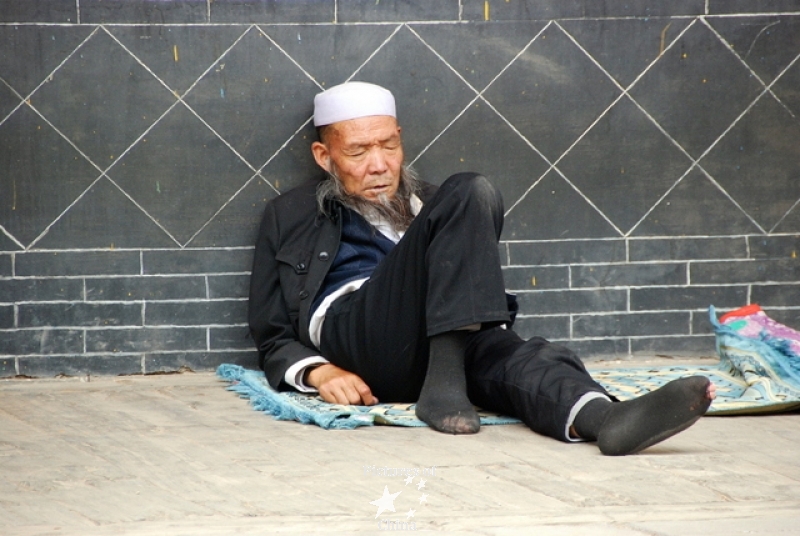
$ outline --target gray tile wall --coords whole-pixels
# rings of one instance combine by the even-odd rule
[[[714,352],[706,310],[711,303],[723,311],[756,301],[778,320],[798,327],[800,318],[800,0],[635,0],[624,2],[589,0],[274,0],[252,1],[170,0],[6,0],[0,10],[0,376],[153,372],[211,368],[222,362],[256,365],[246,326],[246,296],[255,229],[266,201],[318,174],[309,155],[311,99],[321,89],[351,79],[381,83],[395,91],[409,159],[425,179],[438,184],[457,171],[476,170],[486,174],[504,193],[507,215],[501,247],[507,287],[520,295],[519,332],[567,342],[584,356],[708,355]]]

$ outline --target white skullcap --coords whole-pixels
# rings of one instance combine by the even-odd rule
[[[348,82],[330,88],[316,95],[314,99],[314,127],[329,125],[334,123],[363,117],[380,115],[396,117],[395,100],[390,91],[378,85],[362,82]]]

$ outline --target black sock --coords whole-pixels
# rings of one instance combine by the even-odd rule
[[[596,441],[600,432],[601,427],[611,407],[612,403],[608,398],[595,398],[586,403],[576,416],[573,424],[575,431],[580,438],[590,441]]]
[[[691,426],[706,412],[711,402],[707,393],[710,382],[705,376],[693,376],[672,381],[652,392],[632,400],[612,404],[598,434],[598,446],[604,455],[623,455],[635,453],[666,439]]]
[[[480,427],[480,418],[467,397],[466,378],[464,367],[464,360],[467,332],[461,331],[451,331],[430,338],[429,360],[427,372],[420,396],[416,406],[416,414],[418,418],[440,432],[456,434],[469,434],[478,432]]]

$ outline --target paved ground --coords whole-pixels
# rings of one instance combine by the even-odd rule
[[[669,535],[800,534],[800,413],[752,417],[707,417],[684,433],[638,455],[622,458],[603,457],[592,444],[567,445],[536,435],[520,425],[486,427],[476,436],[451,438],[426,429],[364,428],[353,431],[330,431],[290,422],[278,422],[253,410],[208,372],[176,375],[52,380],[0,380],[0,535],[75,534],[186,535],[368,533],[406,529],[486,535]],[[386,509],[376,518],[383,494],[397,495]]]

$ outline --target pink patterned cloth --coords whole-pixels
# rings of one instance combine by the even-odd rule
[[[742,336],[758,340],[770,339],[783,341],[791,352],[796,356],[800,356],[800,332],[779,323],[768,317],[759,305],[751,304],[726,314],[720,318],[720,323]]]

